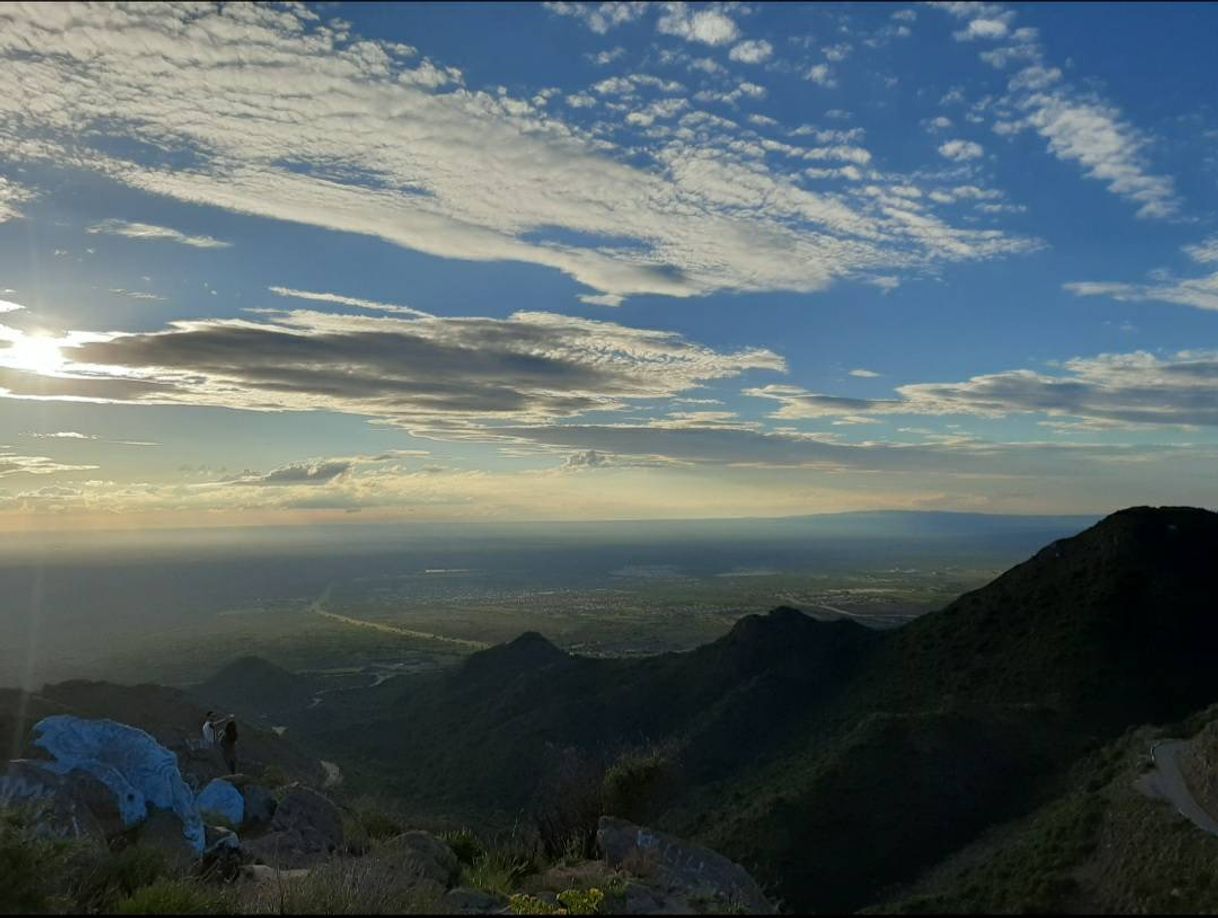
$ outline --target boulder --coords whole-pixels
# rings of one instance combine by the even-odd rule
[[[33,728],[33,744],[51,754],[54,760],[42,766],[59,775],[80,772],[91,776],[107,787],[123,824],[128,827],[139,825],[156,809],[170,811],[178,817],[181,835],[196,854],[203,853],[204,832],[192,791],[183,780],[174,755],[145,731],[109,720],[89,720],[67,715],[54,715],[38,722]]]
[[[454,914],[486,914],[499,912],[508,904],[505,899],[480,890],[464,887],[458,887],[448,891],[443,898],[445,911]]]
[[[232,827],[241,827],[245,818],[245,802],[242,793],[232,784],[222,779],[214,779],[196,797],[196,804],[202,817],[206,819],[222,820]]]
[[[691,903],[709,901],[713,906],[769,915],[775,911],[757,884],[744,868],[708,848],[687,843],[673,836],[611,817],[601,817],[598,827],[597,842],[608,866],[648,875],[649,892],[662,892],[665,899],[675,896]]]
[[[263,861],[282,868],[304,868],[336,851],[342,846],[344,836],[341,812],[335,804],[322,794],[304,786],[296,784],[290,786],[276,809],[267,834],[247,844],[248,850]]]
[[[247,784],[242,789],[242,794],[244,801],[244,826],[254,827],[268,825],[272,820],[277,808],[277,803],[271,792],[263,786],[254,784]]]
[[[385,849],[394,860],[400,870],[436,884],[445,890],[460,876],[460,864],[455,854],[447,844],[425,831],[408,831],[397,836],[386,844]]]
[[[120,831],[124,827],[111,800],[107,808],[108,789],[86,774],[59,775],[46,768],[45,763],[31,760],[15,760],[8,763],[0,779],[0,807],[19,807],[31,812],[38,832],[60,838],[104,838],[107,833],[107,822],[110,829]],[[100,797],[99,806],[103,815],[95,814],[90,802]]]

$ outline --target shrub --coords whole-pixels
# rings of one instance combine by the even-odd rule
[[[0,893],[0,912],[8,914],[48,910],[62,887],[63,873],[69,851],[69,844],[41,836],[35,829],[35,814],[21,811],[5,811],[0,814]]]
[[[466,827],[458,830],[443,833],[439,836],[452,850],[460,862],[465,865],[472,865],[486,853],[486,848],[474,832]]]
[[[557,893],[557,904],[536,896],[517,893],[509,898],[509,910],[514,914],[542,914],[597,915],[605,895],[597,887],[585,890],[570,889]]]
[[[546,855],[552,859],[572,857],[590,858],[595,856],[595,840],[597,825],[602,809],[602,786],[604,779],[604,769],[599,763],[577,750],[568,748],[557,752],[555,759],[539,786],[533,811],[535,824]]]
[[[172,870],[168,856],[161,850],[150,846],[131,845],[115,853],[100,848],[78,853],[73,864],[76,876],[74,894],[78,907],[86,911],[108,911],[119,901],[169,876]]]
[[[494,895],[509,896],[519,885],[522,879],[536,871],[536,864],[534,860],[517,852],[496,848],[483,853],[473,864],[462,868],[462,884]]]
[[[539,897],[525,894],[515,894],[510,897],[509,907],[512,914],[525,915],[537,915],[560,914],[565,911],[559,906]]]
[[[591,888],[586,890],[569,889],[557,894],[558,901],[565,907],[568,914],[577,915],[590,915],[597,914],[605,895],[600,889]]]
[[[118,914],[138,915],[195,914],[224,914],[230,911],[229,898],[224,891],[204,884],[196,880],[182,879],[161,879],[135,891],[116,905],[114,912]]]
[[[664,801],[671,793],[675,778],[675,768],[672,757],[666,750],[655,748],[649,750],[623,753],[606,772],[602,786],[602,808],[604,814],[618,817],[636,823],[646,823],[655,818]]]

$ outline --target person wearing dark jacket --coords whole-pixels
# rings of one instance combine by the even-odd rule
[[[238,735],[235,720],[229,719],[224,728],[220,740],[221,750],[225,764],[231,774],[235,774],[237,770],[237,759],[236,746]]]

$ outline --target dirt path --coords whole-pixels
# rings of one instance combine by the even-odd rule
[[[1196,801],[1188,787],[1179,766],[1178,755],[1188,744],[1183,740],[1165,740],[1154,744],[1150,752],[1156,768],[1143,779],[1143,789],[1173,804],[1179,813],[1203,831],[1218,837],[1218,822]]]

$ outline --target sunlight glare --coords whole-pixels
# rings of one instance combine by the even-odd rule
[[[52,374],[61,369],[65,362],[60,346],[60,340],[43,335],[23,335],[12,340],[9,346],[0,350],[0,363],[13,368],[41,374]]]

